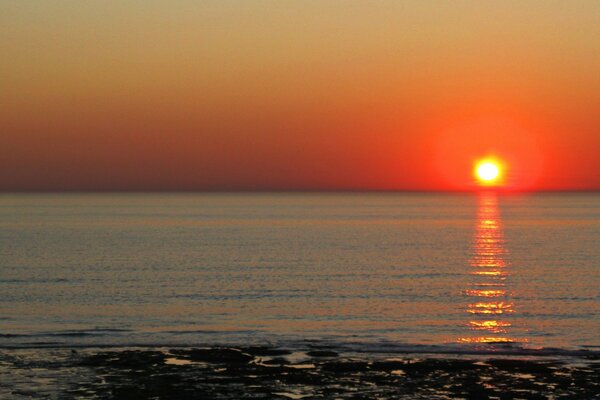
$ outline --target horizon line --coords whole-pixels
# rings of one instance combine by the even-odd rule
[[[423,189],[246,189],[242,188],[230,189],[124,189],[102,189],[98,190],[80,189],[50,189],[46,190],[42,189],[28,190],[0,190],[0,195],[21,194],[140,194],[228,194],[253,194],[284,193],[293,194],[313,194],[324,193],[337,194],[351,193],[355,194],[362,193],[367,194],[371,193],[375,194],[379,193],[400,194],[474,194],[484,192],[495,192],[501,194],[550,194],[554,193],[573,194],[585,194],[600,193],[600,188],[594,189],[549,189],[523,190],[500,188],[481,187],[483,188],[459,190]]]

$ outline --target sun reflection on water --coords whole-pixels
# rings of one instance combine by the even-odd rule
[[[514,312],[514,305],[510,298],[506,285],[506,281],[509,276],[509,264],[507,260],[507,253],[500,215],[498,209],[497,198],[494,193],[482,193],[480,197],[475,232],[473,238],[472,255],[470,263],[471,273],[475,280],[471,288],[464,291],[465,295],[473,300],[467,306],[466,311],[470,318],[468,326],[473,336],[459,338],[458,341],[464,343],[508,343],[516,341],[509,334],[508,329],[512,325],[506,318]]]

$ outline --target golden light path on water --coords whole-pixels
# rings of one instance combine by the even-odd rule
[[[495,193],[487,192],[480,194],[476,226],[473,238],[471,259],[470,264],[471,269],[470,273],[475,278],[472,286],[464,292],[471,300],[466,309],[469,319],[468,326],[473,335],[459,338],[459,342],[470,343],[504,343],[517,341],[509,333],[510,324],[508,316],[514,312],[514,304],[510,299],[507,287],[507,279],[509,278],[510,266],[507,260],[507,251],[502,227],[502,223],[498,208],[498,201]]]

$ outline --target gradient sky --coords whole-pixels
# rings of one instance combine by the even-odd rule
[[[517,189],[600,189],[600,1],[223,1],[52,1],[0,1],[0,190],[205,190],[304,189],[459,190],[473,188],[471,170],[476,159],[491,154],[507,161],[506,187]]]

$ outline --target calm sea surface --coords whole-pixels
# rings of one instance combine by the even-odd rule
[[[0,195],[0,345],[165,343],[180,344],[317,339],[356,342],[469,346],[505,342],[531,347],[575,348],[600,345],[600,194],[529,195],[481,195],[400,194],[104,194]]]

